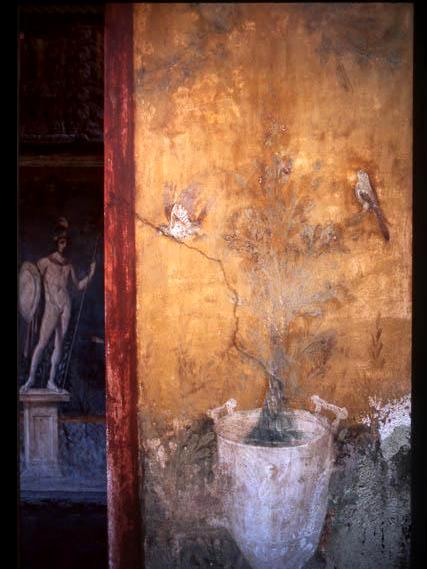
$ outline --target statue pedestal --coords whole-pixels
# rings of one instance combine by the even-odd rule
[[[24,408],[24,437],[25,471],[21,474],[25,477],[56,477],[61,476],[58,457],[59,452],[58,441],[58,406],[60,402],[69,402],[70,394],[63,389],[60,393],[46,389],[30,389],[20,394],[19,398]]]

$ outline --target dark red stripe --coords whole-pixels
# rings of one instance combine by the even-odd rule
[[[143,567],[143,550],[139,492],[138,459],[136,360],[136,290],[134,209],[135,191],[134,168],[133,47],[133,4],[108,4],[105,10],[105,97],[104,120],[105,165],[104,169],[105,273],[105,304],[107,403],[106,417],[107,427],[107,462],[109,561],[109,569],[138,569]]]

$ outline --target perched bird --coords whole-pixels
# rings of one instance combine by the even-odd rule
[[[188,211],[179,203],[175,203],[172,208],[168,228],[167,226],[166,232],[171,236],[178,239],[183,239],[199,232],[200,228],[199,224],[190,222]]]
[[[356,197],[363,207],[363,211],[372,211],[376,215],[379,227],[386,242],[391,238],[387,227],[385,218],[379,205],[377,197],[374,190],[371,185],[368,174],[364,170],[359,170],[357,173],[358,180],[355,187],[355,193]]]
[[[197,185],[193,184],[184,189],[178,197],[175,184],[166,183],[164,186],[164,208],[165,214],[169,222],[168,225],[161,225],[160,228],[162,232],[178,240],[183,240],[199,233],[201,228],[201,224],[207,213],[207,206],[204,207],[196,218],[196,210],[198,210],[199,194],[199,189]]]

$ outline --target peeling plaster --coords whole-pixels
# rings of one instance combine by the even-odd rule
[[[399,399],[395,399],[387,403],[385,403],[375,397],[369,397],[369,404],[372,410],[371,414],[362,417],[362,424],[371,427],[374,420],[377,425],[382,453],[385,459],[388,460],[398,452],[402,446],[410,447],[411,407],[411,399],[409,393]]]

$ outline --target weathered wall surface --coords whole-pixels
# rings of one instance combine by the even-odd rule
[[[273,370],[285,379],[288,401],[295,408],[309,408],[312,393],[349,410],[349,418],[339,436],[337,469],[331,483],[330,508],[317,560],[328,567],[371,567],[404,567],[408,554],[407,530],[409,522],[408,457],[411,326],[411,267],[412,7],[392,5],[139,4],[134,7],[135,146],[138,373],[141,443],[146,452],[145,502],[149,567],[178,566],[154,553],[157,544],[171,539],[182,567],[198,566],[178,537],[198,526],[221,527],[215,437],[205,411],[235,397],[241,410],[260,407],[266,390],[266,372]],[[363,213],[354,193],[358,169],[368,172],[391,236],[387,242],[372,212]],[[198,532],[192,543],[202,538],[205,563],[216,547]],[[228,558],[215,566],[238,566]]]

